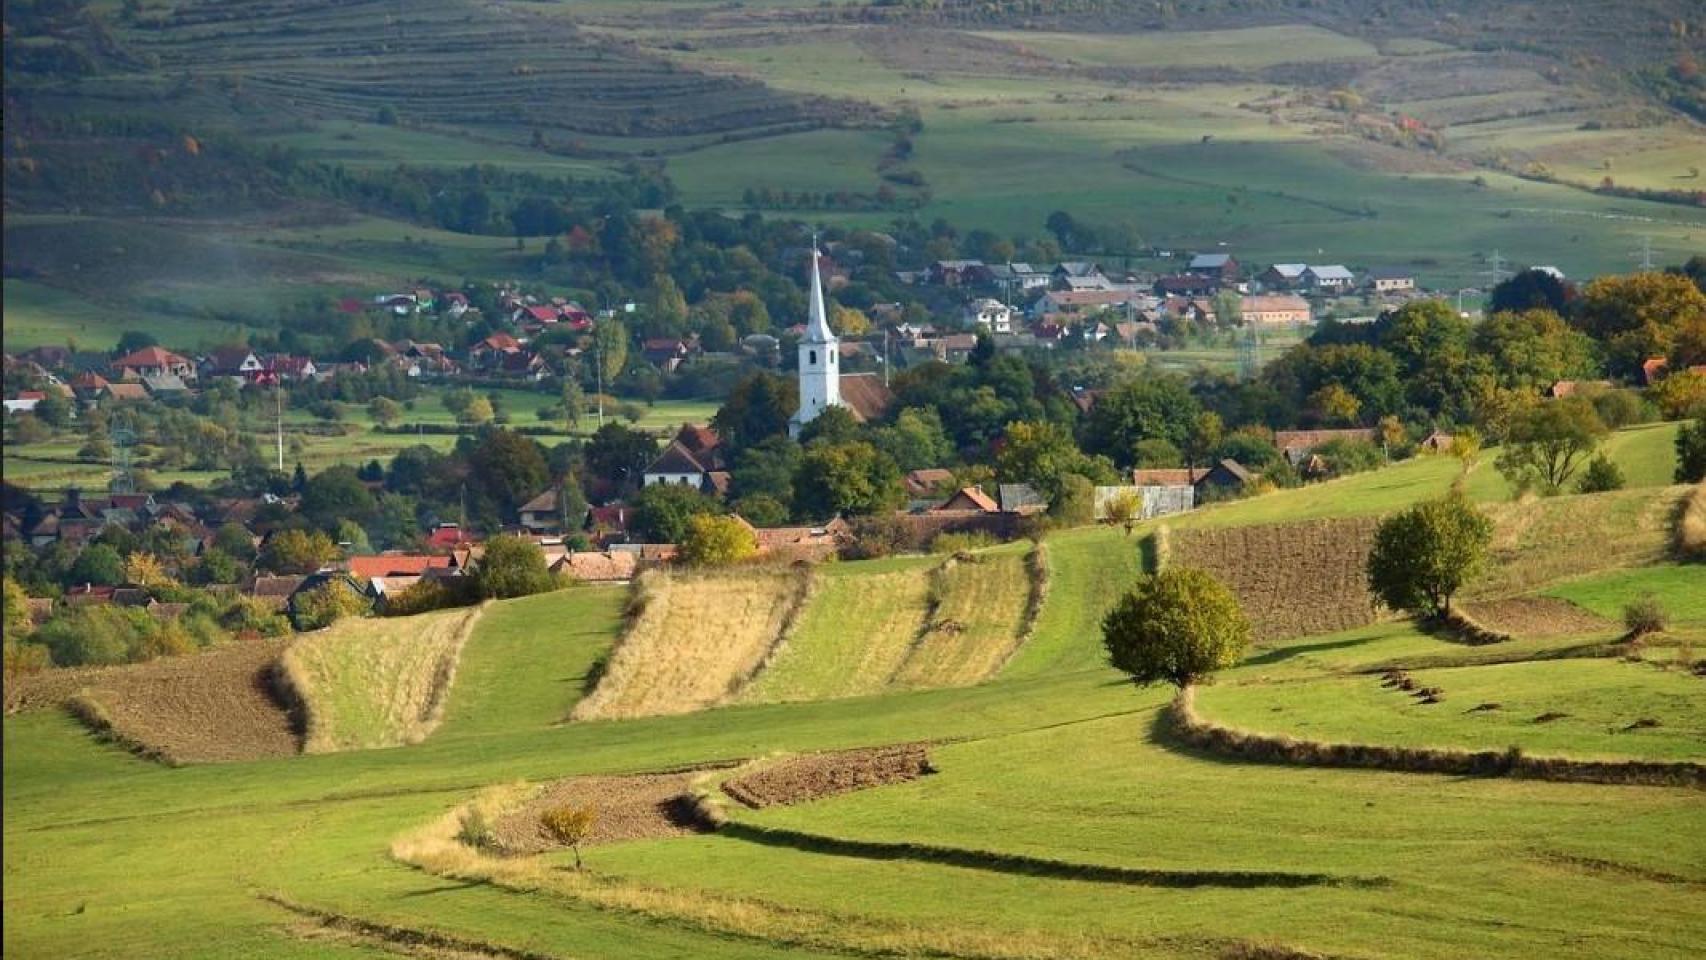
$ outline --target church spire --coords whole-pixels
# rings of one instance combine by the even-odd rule
[[[811,281],[809,318],[805,334],[805,341],[820,343],[835,343],[836,338],[828,323],[819,269],[819,252],[815,233],[812,245]]]

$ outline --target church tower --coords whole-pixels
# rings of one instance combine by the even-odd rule
[[[819,267],[819,255],[814,238],[811,269],[810,310],[805,333],[798,347],[799,407],[790,424],[790,435],[797,437],[802,427],[831,405],[841,405],[838,340],[828,325]]]

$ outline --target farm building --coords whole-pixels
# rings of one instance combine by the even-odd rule
[[[1240,301],[1240,314],[1245,323],[1264,326],[1301,326],[1309,324],[1313,318],[1308,301],[1299,296],[1286,294],[1243,296]]]
[[[1286,431],[1275,431],[1274,443],[1293,465],[1301,464],[1318,447],[1334,441],[1358,441],[1376,443],[1376,431],[1370,427],[1349,429],[1333,429]]]
[[[1412,291],[1416,289],[1416,281],[1414,272],[1397,268],[1376,268],[1368,272],[1365,279],[1365,286],[1376,293],[1392,293]]]
[[[1308,266],[1300,279],[1303,286],[1318,291],[1340,291],[1349,289],[1355,284],[1355,278],[1349,269],[1341,265],[1325,265],[1321,266]]]

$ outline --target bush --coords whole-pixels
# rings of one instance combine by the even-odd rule
[[[495,833],[484,813],[477,807],[469,807],[460,815],[460,824],[456,837],[459,842],[474,849],[483,851],[493,849],[496,845]]]
[[[1592,493],[1612,491],[1622,489],[1625,483],[1625,478],[1620,468],[1603,453],[1599,453],[1590,461],[1576,485],[1577,493]]]
[[[478,602],[478,584],[471,577],[459,577],[450,579],[424,578],[402,591],[388,597],[383,611],[385,616],[407,616],[436,610],[469,605]]]
[[[982,531],[968,531],[964,532],[945,532],[937,534],[930,542],[931,553],[944,554],[953,554],[985,548],[996,545],[999,541],[989,533]]]
[[[562,805],[544,811],[540,817],[542,825],[554,841],[573,850],[577,869],[582,869],[580,847],[590,836],[598,815],[596,808],[590,806]]]
[[[1649,595],[1625,605],[1623,616],[1629,639],[1636,639],[1650,634],[1662,632],[1667,628],[1669,621],[1668,613],[1657,599]]]
[[[1103,641],[1112,665],[1128,674],[1140,686],[1166,681],[1182,688],[1216,670],[1233,665],[1240,659],[1250,643],[1251,627],[1232,592],[1205,570],[1174,566],[1154,575],[1142,575],[1134,586],[1103,619]]]
[[[347,616],[358,616],[368,612],[368,602],[348,584],[334,580],[322,584],[297,597],[294,603],[293,618],[297,629],[305,631],[326,627]]]
[[[1675,443],[1678,463],[1673,477],[1676,483],[1698,483],[1706,480],[1706,409],[1702,409],[1692,424],[1685,424],[1679,428]]]
[[[543,553],[539,546],[526,538],[510,535],[500,535],[488,541],[475,574],[481,596],[488,598],[512,598],[550,591],[557,586],[546,565]]]
[[[1690,492],[1681,505],[1677,519],[1674,540],[1677,553],[1682,560],[1706,561],[1706,481]]]
[[[682,562],[694,566],[728,566],[751,558],[757,554],[756,539],[750,527],[738,518],[700,514],[689,518],[687,531],[680,544],[679,552]]]
[[[854,539],[845,552],[849,559],[872,559],[885,557],[908,548],[911,542],[911,535],[903,520],[893,514],[881,514],[854,519],[852,523]]]

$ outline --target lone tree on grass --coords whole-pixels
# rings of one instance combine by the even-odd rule
[[[1367,577],[1370,590],[1388,607],[1427,617],[1444,616],[1454,595],[1484,564],[1492,533],[1492,522],[1460,492],[1454,492],[1439,500],[1424,502],[1380,522],[1367,563]]]
[[[541,816],[541,821],[546,831],[556,843],[568,847],[574,852],[576,869],[583,869],[580,847],[590,836],[597,819],[597,809],[591,806],[563,805],[546,810]]]
[[[1103,641],[1113,666],[1130,675],[1135,683],[1145,686],[1164,681],[1182,689],[1210,673],[1237,663],[1249,645],[1251,627],[1232,592],[1209,573],[1195,568],[1171,568],[1154,575],[1144,575],[1103,619]]]

